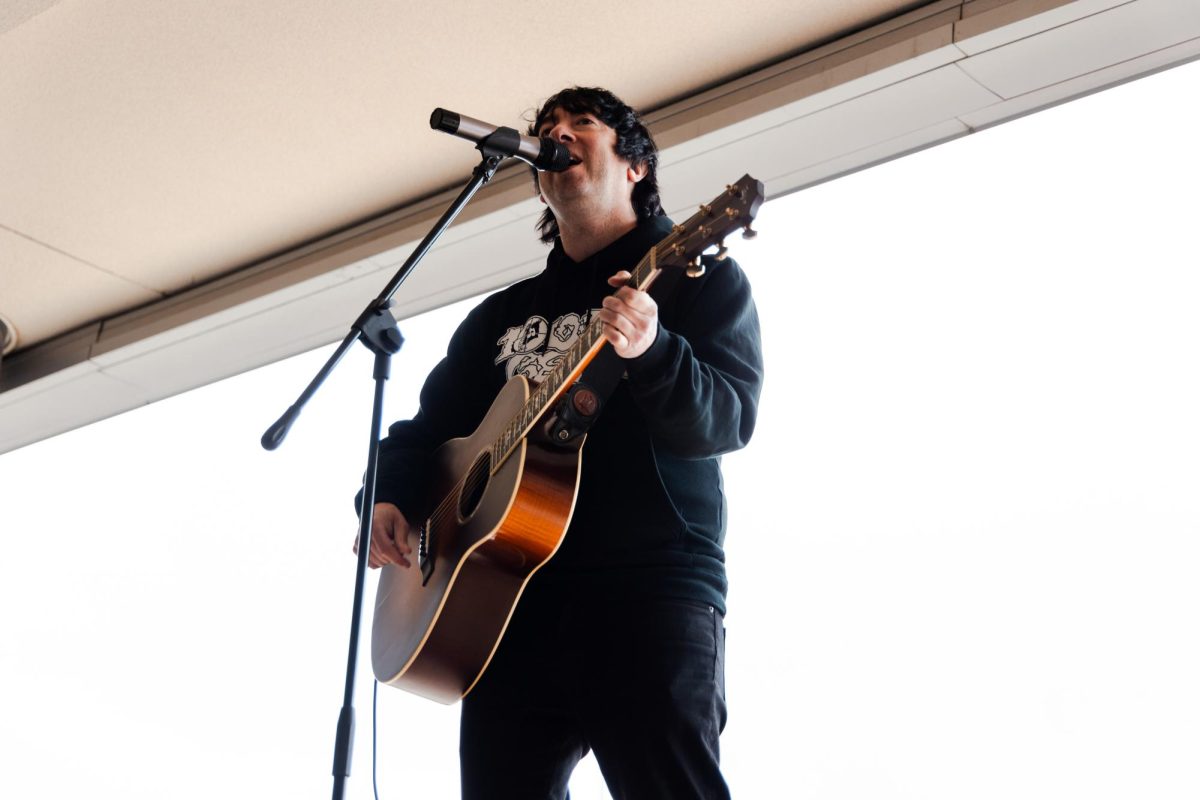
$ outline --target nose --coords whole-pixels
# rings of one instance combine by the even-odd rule
[[[574,137],[568,125],[564,122],[559,122],[553,126],[546,135],[553,141],[573,141]]]

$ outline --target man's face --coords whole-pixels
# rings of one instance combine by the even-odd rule
[[[537,130],[538,136],[546,136],[565,145],[572,157],[573,165],[563,172],[543,172],[538,175],[541,194],[561,224],[572,222],[572,215],[632,213],[632,191],[645,170],[634,168],[616,153],[617,133],[594,114],[587,112],[572,112],[557,107],[545,115]]]

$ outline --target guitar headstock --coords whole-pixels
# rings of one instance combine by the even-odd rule
[[[689,277],[699,277],[704,271],[699,255],[713,245],[718,245],[717,260],[724,260],[726,252],[723,242],[728,235],[742,229],[744,238],[752,238],[757,235],[751,225],[764,199],[764,188],[762,182],[745,175],[709,203],[701,205],[696,213],[685,222],[675,226],[672,233],[657,246],[657,267],[686,267]]]

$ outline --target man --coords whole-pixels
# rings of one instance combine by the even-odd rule
[[[491,664],[463,703],[460,748],[464,798],[565,798],[570,771],[591,750],[616,798],[716,798],[729,796],[719,768],[718,738],[725,721],[723,677],[726,578],[722,545],[726,523],[718,455],[744,446],[753,429],[762,373],[758,320],[745,276],[733,261],[713,262],[699,280],[681,279],[661,308],[650,295],[627,286],[630,268],[672,229],[658,202],[656,145],[634,111],[606,90],[574,88],[555,94],[537,113],[528,132],[564,143],[574,164],[563,172],[533,175],[543,203],[542,239],[553,245],[544,273],[488,297],[464,321],[424,386],[416,418],[394,424],[382,446],[369,564],[411,568],[415,522],[429,512],[421,464],[442,441],[471,434],[504,382],[518,373],[540,382],[596,314],[608,343],[624,361],[625,373],[587,437],[576,509],[560,550],[529,582]]]

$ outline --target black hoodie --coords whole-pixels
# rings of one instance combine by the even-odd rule
[[[707,273],[698,279],[681,279],[659,309],[660,325],[654,344],[638,358],[626,360],[626,375],[607,402],[582,451],[582,474],[575,512],[560,550],[533,580],[544,585],[614,596],[651,596],[683,599],[723,608],[727,585],[724,566],[725,507],[718,456],[746,445],[753,429],[763,373],[758,319],[746,277],[735,262],[706,259]],[[538,381],[548,373],[612,290],[606,280],[621,268],[631,270],[648,250],[671,231],[671,220],[656,216],[582,262],[571,261],[557,241],[542,273],[489,296],[469,314],[452,337],[446,356],[429,375],[421,392],[421,408],[413,419],[393,424],[381,445],[376,501],[396,504],[413,521],[428,513],[423,463],[443,441],[472,433],[504,383],[516,373]]]

